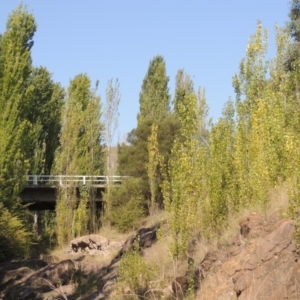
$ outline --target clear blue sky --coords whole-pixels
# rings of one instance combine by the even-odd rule
[[[255,32],[257,20],[262,21],[264,27],[269,29],[269,55],[274,56],[274,27],[276,23],[283,26],[288,20],[289,0],[138,0],[61,0],[24,0],[23,2],[35,16],[38,26],[35,37],[32,57],[34,66],[44,65],[53,75],[53,79],[67,88],[70,79],[80,73],[87,73],[95,83],[97,79],[101,82],[99,92],[104,102],[106,82],[111,78],[119,78],[122,95],[118,133],[120,141],[124,140],[125,134],[136,126],[136,118],[139,108],[139,92],[150,61],[156,55],[162,55],[166,62],[167,74],[170,78],[170,93],[174,95],[174,83],[177,70],[182,68],[193,77],[195,88],[199,86],[206,88],[207,101],[210,108],[210,115],[216,120],[220,115],[224,104],[230,95],[234,98],[231,80],[233,75],[237,72],[240,61],[244,56],[249,38]],[[19,0],[0,0],[0,33],[4,32],[8,15],[18,6]]]

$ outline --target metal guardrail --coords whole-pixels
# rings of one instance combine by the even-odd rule
[[[109,184],[120,184],[127,176],[102,176],[94,175],[96,176],[86,175],[26,175],[27,179],[27,186],[57,186],[55,185],[64,186],[74,185],[81,186],[88,186],[88,185],[96,187],[103,187]]]

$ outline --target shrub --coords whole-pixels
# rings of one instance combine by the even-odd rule
[[[117,186],[112,187],[110,193],[111,208],[106,217],[109,222],[114,226],[116,226],[119,231],[124,232],[130,229],[134,229],[139,223],[141,219],[145,214],[144,209],[142,205],[143,201],[143,197],[141,180],[134,178],[129,178],[123,182],[121,186],[115,187]],[[104,201],[106,202],[107,198],[107,194],[104,194]]]
[[[29,251],[30,247],[31,233],[27,231],[27,230],[21,218],[15,215],[10,212],[0,203],[0,229],[1,227],[0,236],[0,242],[1,246],[0,251],[0,261],[10,260],[16,258],[23,258]]]
[[[134,244],[133,249],[125,253],[120,263],[119,270],[118,281],[120,286],[124,286],[129,287],[133,294],[129,295],[125,299],[135,299],[139,296],[143,298],[149,289],[150,280],[154,278],[154,270],[148,266],[148,264],[144,261],[140,255],[139,250],[139,243],[137,239]]]

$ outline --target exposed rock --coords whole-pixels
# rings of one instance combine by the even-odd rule
[[[7,271],[5,274],[3,279],[2,280],[0,287],[3,288],[9,285],[18,280],[20,280],[26,276],[34,272],[34,271],[27,267],[23,267],[16,269]]]
[[[159,225],[155,225],[155,226],[148,228],[142,228],[138,231],[137,235],[139,236],[139,244],[141,248],[144,248],[149,247],[157,240],[156,231]]]
[[[58,286],[62,286],[69,283],[76,269],[75,264],[72,260],[66,260],[58,263],[54,263],[47,266],[26,276],[12,285],[7,288],[2,296],[5,299],[43,299],[39,296],[41,291],[44,292],[51,291],[54,287]]]
[[[69,259],[67,260],[61,261],[58,263],[53,263],[35,272],[22,280],[22,284],[25,285],[35,287],[42,285],[50,285],[46,283],[49,282],[54,285],[58,284],[60,285],[67,284],[71,280],[72,276],[76,270],[76,266],[74,261]]]
[[[42,295],[39,292],[35,291],[32,289],[25,287],[25,288],[18,290],[11,290],[11,292],[9,296],[8,295],[8,299],[21,300],[27,300],[38,299],[42,299]]]
[[[70,245],[70,252],[73,253],[80,253],[85,252],[90,253],[90,251],[105,251],[109,247],[109,243],[108,239],[102,236],[94,234],[84,236],[71,240]]]
[[[229,255],[225,262],[216,258],[223,253],[208,253],[204,259],[201,265],[206,272],[206,277],[198,293],[197,299],[228,299],[233,300],[237,299],[241,300],[260,299],[298,299],[300,295],[298,285],[298,279],[300,275],[300,267],[295,250],[295,245],[292,238],[292,234],[295,228],[293,221],[289,219],[280,219],[278,214],[270,216],[269,218],[263,219],[260,215],[252,214],[240,220],[240,233],[242,237],[248,239],[245,243],[237,237],[228,251]],[[215,265],[215,272],[210,272]],[[237,247],[241,248],[237,254]]]
[[[114,289],[116,284],[116,281],[112,280],[108,280],[103,287],[102,291],[105,295],[109,295]]]
[[[201,270],[205,271],[206,272],[210,271],[210,269],[216,265],[219,265],[224,258],[224,256],[222,253],[216,252],[208,252],[205,256],[201,264]]]
[[[41,299],[66,299],[63,297],[67,297],[73,295],[75,290],[75,286],[71,284],[69,285],[65,285],[53,288],[53,290],[49,292],[45,293],[44,292],[42,296],[43,298]]]
[[[300,271],[300,264],[292,237],[295,227],[294,222],[290,219],[281,219],[277,213],[264,218],[256,214],[252,214],[240,219],[240,231],[230,242],[218,250],[206,254],[198,269],[192,266],[184,276],[178,276],[169,287],[153,286],[154,291],[158,290],[161,294],[157,299],[164,296],[168,298],[172,292],[178,298],[183,297],[188,287],[189,278],[193,277],[197,293],[196,299],[248,300],[253,299],[299,299],[300,291],[299,285]],[[72,299],[108,299],[109,295],[114,295],[120,260],[124,253],[132,249],[134,242],[138,240],[140,251],[156,242],[156,232],[158,225],[152,227],[140,229],[137,234],[129,237],[122,246],[117,243],[111,242],[101,236],[91,235],[79,238],[72,241],[71,245],[73,253],[82,253],[74,260],[67,260],[56,263],[50,263],[40,260],[23,261],[0,264],[0,299],[62,299],[62,293]],[[105,253],[111,249],[121,248],[109,264],[100,261],[96,262],[84,261],[85,253]],[[82,288],[86,290],[84,296],[77,294],[75,285],[70,284],[75,281],[80,282]],[[127,294],[126,287],[123,294]]]
[[[40,268],[37,271],[24,267],[24,263],[11,264],[9,270],[7,267],[0,278],[4,293],[0,293],[0,298],[9,299],[40,299],[51,298],[56,299],[60,293],[71,294],[74,292],[74,288],[69,285],[70,281],[79,276],[89,285],[93,283],[96,288],[88,293],[85,299],[106,299],[113,289],[118,275],[119,262],[123,254],[132,248],[135,240],[138,239],[140,248],[148,247],[156,241],[156,230],[158,225],[152,227],[140,229],[137,234],[129,237],[123,245],[119,242],[111,241],[99,235],[88,235],[75,239],[70,242],[70,255],[78,254],[107,253],[111,250],[120,249],[118,253],[108,266],[100,262],[96,263],[91,263],[82,261],[82,257],[77,258],[78,262],[70,259],[56,263],[48,264],[45,262],[36,261]],[[2,270],[0,264],[0,275]],[[86,281],[84,278],[90,278]]]
[[[203,276],[200,269],[196,269],[196,270],[192,272],[188,272],[183,276],[176,277],[174,281],[172,283],[172,289],[173,293],[176,298],[181,299],[185,296],[189,288],[189,284],[192,284],[193,286],[194,291],[198,290],[200,285],[200,282],[203,278]],[[190,273],[192,274],[187,274]]]
[[[17,283],[21,281],[40,268],[47,266],[47,262],[43,260],[39,259],[28,259],[20,261],[0,263],[0,298],[4,297],[5,291],[10,291],[12,295],[11,299],[17,298],[24,299],[34,299],[32,295],[38,295],[33,290],[29,289],[23,289],[17,294],[18,290],[14,288],[10,290],[10,286],[14,287]]]
[[[237,296],[235,291],[234,290],[234,284],[232,280],[226,273],[222,272],[218,272],[214,274],[207,274],[207,276],[203,282],[202,281],[201,287],[198,291],[196,299],[207,300],[215,299],[230,300],[237,300]]]
[[[240,232],[243,237],[246,238],[249,236],[249,239],[251,236],[251,238],[259,236],[260,233],[263,228],[264,221],[262,217],[260,215],[256,214],[252,214],[245,217],[241,218],[239,222],[240,226]]]

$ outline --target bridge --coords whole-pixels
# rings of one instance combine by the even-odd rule
[[[29,210],[51,210],[55,208],[57,191],[64,188],[71,187],[75,187],[78,195],[81,187],[93,187],[95,190],[95,199],[99,205],[102,200],[102,192],[106,189],[108,185],[117,185],[122,183],[126,176],[102,176],[94,175],[96,176],[88,175],[27,175],[27,181],[20,195],[23,204],[29,204]]]

